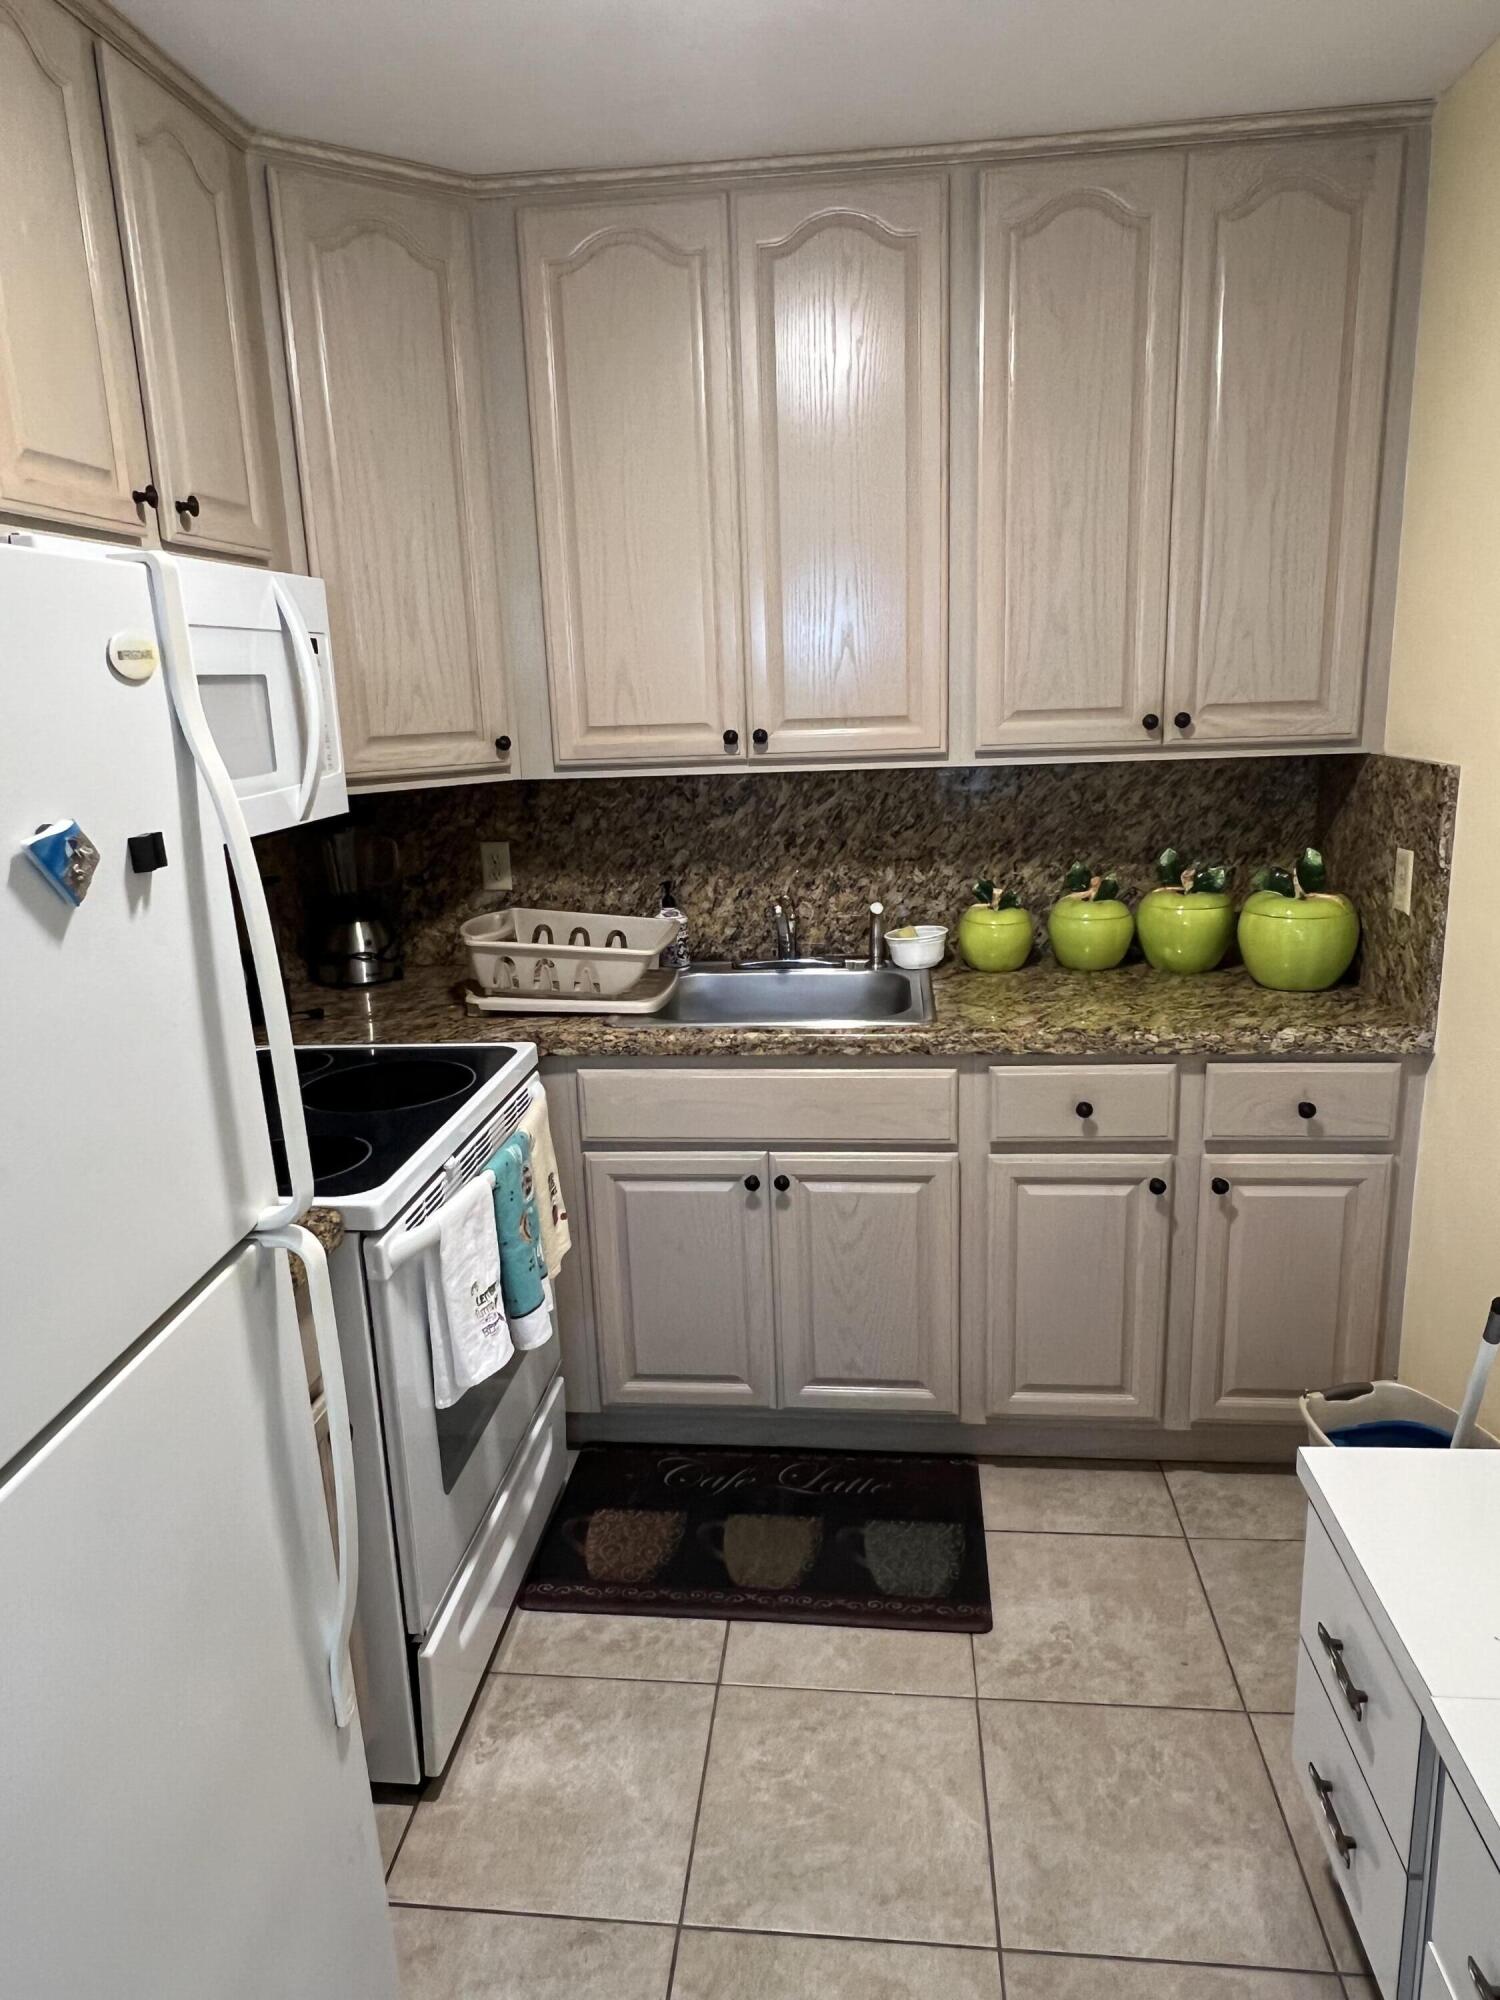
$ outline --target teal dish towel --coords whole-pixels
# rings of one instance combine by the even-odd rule
[[[546,1272],[541,1245],[541,1225],[530,1139],[519,1130],[492,1155],[487,1165],[495,1183],[494,1202],[496,1229],[499,1244],[502,1295],[513,1341],[518,1350],[542,1346],[551,1335],[551,1315],[547,1297]]]

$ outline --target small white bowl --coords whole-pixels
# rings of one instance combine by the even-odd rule
[[[938,965],[943,957],[949,932],[947,925],[915,925],[916,937],[899,937],[887,935],[886,946],[892,961],[899,967],[905,969],[926,969]]]

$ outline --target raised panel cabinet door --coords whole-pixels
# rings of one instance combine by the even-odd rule
[[[780,1154],[770,1157],[782,1401],[786,1407],[955,1413],[958,1393],[957,1161],[942,1154]]]
[[[537,479],[544,608],[555,758],[559,764],[678,761],[743,755],[740,560],[731,381],[727,203],[717,195],[522,210],[519,218],[529,394]]]
[[[1377,1352],[1393,1166],[1388,1158],[1219,1156],[1204,1159],[1200,1186],[1191,1409],[1195,1420],[1299,1422],[1298,1399],[1304,1391],[1369,1376]]]
[[[748,635],[747,706],[754,754],[849,756],[943,750],[947,715],[945,420],[946,181],[939,175],[739,193],[733,197],[743,426]]]
[[[1185,226],[1166,704],[1173,741],[1353,738],[1360,732],[1404,140],[1391,133],[1202,150],[1189,161]]]
[[[95,529],[141,541],[150,510],[131,497],[151,482],[91,36],[75,17],[51,0],[0,0],[0,508],[40,520]]]
[[[1135,745],[1160,740],[1167,595],[1173,406],[1185,164],[1182,153],[1027,162],[980,173],[981,313],[976,640],[977,747]]]
[[[341,722],[351,778],[502,772],[509,764],[504,669],[500,652],[495,537],[483,413],[473,251],[467,210],[458,202],[315,173],[275,169],[270,181],[310,568],[328,582],[335,630]]]
[[[252,557],[267,557],[271,548],[268,494],[269,384],[254,272],[249,198],[243,154],[177,97],[112,49],[102,45],[99,55],[159,506],[162,540]]]
[[[774,1406],[776,1394],[767,1159],[763,1152],[594,1153],[585,1160],[603,1405],[690,1404],[758,1408]]]
[[[1171,1240],[1171,1157],[1116,1156],[1084,1159],[1055,1156],[992,1157],[988,1163],[987,1414],[1156,1420],[1161,1416]]]

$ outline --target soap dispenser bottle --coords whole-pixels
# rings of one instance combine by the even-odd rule
[[[676,903],[672,883],[668,880],[662,883],[659,915],[676,923],[676,934],[661,951],[659,963],[664,969],[685,970],[690,962],[690,954],[687,922],[683,913]]]

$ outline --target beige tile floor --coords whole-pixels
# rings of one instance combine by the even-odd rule
[[[407,2000],[981,2000],[1369,2000],[1376,1999],[1289,1766],[1303,1504],[1291,1474],[997,1463],[981,1469],[996,1629],[983,1637],[525,1613],[512,1620],[448,1774],[416,1802],[383,1800],[377,1809]]]

